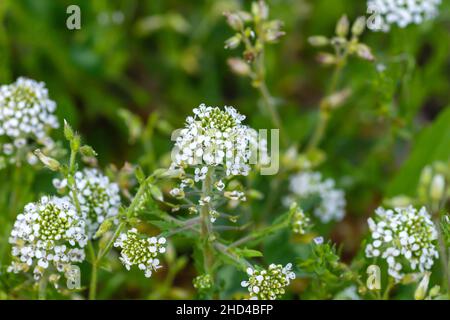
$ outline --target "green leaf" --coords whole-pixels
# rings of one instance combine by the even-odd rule
[[[450,107],[447,107],[439,116],[432,125],[424,129],[419,135],[409,157],[404,163],[402,167],[396,176],[389,185],[386,193],[388,197],[391,197],[402,194],[413,196],[415,193],[421,170],[427,165],[435,161],[441,160],[445,161],[449,159],[450,155]]]
[[[249,258],[258,257],[262,257],[263,255],[261,251],[251,249],[243,248],[244,249],[239,248],[235,248],[231,251],[233,252],[237,255],[242,257]]]

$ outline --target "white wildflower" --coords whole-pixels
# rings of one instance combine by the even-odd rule
[[[110,182],[109,178],[101,173],[98,169],[92,168],[86,168],[75,173],[75,181],[77,189],[78,202],[79,202],[83,216],[86,220],[88,234],[90,238],[94,235],[100,225],[105,219],[117,216],[121,202],[119,186],[115,183]],[[56,179],[53,181],[55,188],[60,189],[67,186],[67,179],[60,180]]]
[[[18,215],[12,231],[9,238],[9,242],[12,246],[12,252],[13,260],[7,271],[16,273],[26,272],[32,269],[36,280],[42,277],[46,269],[53,267],[60,272],[64,272],[74,263],[79,263],[83,261],[85,256],[83,247],[87,244],[87,237],[85,233],[85,222],[77,213],[75,208],[68,198],[46,197],[42,197],[38,203],[30,203],[25,206],[24,212]]]
[[[257,270],[250,268],[247,269],[247,273],[249,277],[249,281],[242,281],[241,286],[247,288],[250,294],[250,299],[265,300],[274,300],[281,297],[285,294],[285,289],[296,276],[294,272],[290,271],[293,265],[289,263],[284,267],[280,265],[271,264],[267,270]]]
[[[195,116],[187,118],[185,128],[181,130],[180,134],[176,140],[172,166],[174,168],[195,167],[195,181],[204,180],[209,166],[220,166],[224,168],[227,176],[243,175],[247,175],[250,169],[250,161],[254,146],[255,132],[241,122],[246,118],[237,112],[233,107],[224,107],[224,111],[217,107],[212,107],[202,104],[193,110]]]
[[[366,247],[365,251],[367,257],[378,257],[385,260],[388,265],[388,272],[396,281],[400,281],[406,274],[416,272],[424,273],[426,271],[431,269],[434,263],[434,259],[438,258],[438,252],[436,247],[437,231],[429,215],[424,207],[418,211],[411,206],[406,208],[398,208],[386,210],[380,207],[376,210],[374,219],[369,218],[368,222],[371,233],[371,241]]]
[[[43,82],[37,82],[30,79],[19,77],[17,81],[9,85],[4,85],[0,86],[0,157],[7,159],[7,162],[13,164],[19,164],[23,161],[28,161],[31,165],[37,162],[32,153],[38,147],[47,151],[54,148],[54,141],[47,135],[52,128],[58,128],[59,124],[57,119],[54,113],[56,109],[56,103],[49,99],[48,92]]]
[[[345,215],[345,207],[346,203],[343,190],[335,188],[335,182],[331,179],[322,180],[322,175],[318,172],[301,172],[291,177],[290,182],[290,191],[293,193],[284,199],[285,205],[289,205],[298,198],[302,200],[313,197],[319,197],[319,204],[314,209],[314,215],[323,223],[327,223],[333,221],[339,221],[343,219]]]
[[[146,277],[150,277],[153,271],[155,271],[161,267],[159,259],[157,257],[160,253],[164,253],[166,250],[165,246],[166,238],[162,237],[150,237],[142,238],[138,235],[137,230],[133,228],[126,233],[121,233],[114,243],[114,247],[119,247],[122,249],[120,259],[128,271],[134,265],[138,266],[139,269],[144,271]]]
[[[427,20],[432,19],[438,15],[438,8],[442,1],[440,0],[367,0],[367,12],[372,15],[368,22],[368,27],[373,30],[386,32],[390,30],[391,26],[395,25],[401,28],[404,28],[411,24],[420,24]]]

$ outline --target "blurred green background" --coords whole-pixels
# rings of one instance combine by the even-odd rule
[[[46,82],[52,99],[57,102],[59,118],[68,120],[98,152],[101,165],[113,163],[121,167],[125,161],[142,164],[147,171],[167,164],[167,152],[171,149],[170,134],[174,128],[181,127],[187,115],[202,102],[211,105],[232,105],[248,117],[248,123],[256,129],[271,128],[271,121],[261,106],[260,98],[247,79],[239,78],[229,70],[226,61],[229,57],[240,55],[240,51],[224,51],[224,41],[232,35],[222,13],[239,8],[249,8],[250,1],[217,0],[203,1],[161,0],[0,0],[0,84],[12,83],[19,75]],[[340,86],[352,88],[353,95],[333,116],[322,146],[328,158],[320,169],[327,176],[333,177],[346,192],[348,218],[333,229],[332,239],[344,244],[344,254],[353,255],[359,247],[368,217],[384,197],[413,193],[421,167],[436,160],[448,160],[450,153],[450,114],[448,109],[450,92],[450,1],[443,1],[439,18],[419,26],[411,26],[405,29],[394,28],[391,33],[374,33],[367,30],[361,39],[372,48],[377,59],[374,64],[353,58],[345,70]],[[268,85],[273,95],[279,99],[279,111],[291,141],[300,146],[305,144],[317,120],[318,103],[325,92],[330,78],[331,70],[318,64],[315,59],[317,50],[308,45],[307,37],[318,34],[332,36],[337,19],[346,13],[352,21],[366,12],[366,2],[359,0],[269,0],[270,16],[284,21],[286,34],[279,43],[267,48],[267,69]],[[68,30],[66,26],[66,7],[75,3],[81,7],[81,30]],[[133,133],[133,121],[148,123],[147,130]],[[261,191],[268,191],[268,180],[262,180]]]

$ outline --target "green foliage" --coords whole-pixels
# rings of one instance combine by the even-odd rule
[[[450,1],[443,1],[436,19],[383,33],[365,29],[366,1],[292,0],[269,1],[207,0],[203,1],[131,0],[108,1],[0,0],[0,85],[9,84],[22,76],[45,82],[51,99],[56,102],[60,128],[51,134],[57,145],[53,154],[42,148],[33,152],[39,160],[36,165],[9,166],[0,158],[0,250],[0,299],[79,299],[174,299],[249,298],[249,292],[239,284],[249,279],[248,268],[267,269],[269,265],[295,263],[296,279],[289,282],[284,298],[319,299],[411,299],[415,296],[426,299],[448,298],[449,284],[450,110],[449,103]],[[85,249],[86,258],[81,267],[81,287],[74,290],[54,286],[66,280],[66,273],[38,285],[32,275],[7,272],[12,260],[9,238],[14,223],[26,204],[57,193],[51,181],[63,177],[68,184],[62,195],[76,199],[75,172],[89,167],[98,168],[119,189],[122,203],[115,216],[104,219]],[[261,176],[259,163],[247,175],[229,179],[222,199],[214,184],[221,173],[216,168],[211,185],[172,196],[177,179],[187,178],[180,169],[170,169],[174,130],[184,127],[186,119],[200,103],[217,106],[232,105],[246,117],[245,124],[254,129],[280,128],[280,168],[276,175]],[[422,274],[412,274],[398,284],[388,279],[386,262],[366,258],[367,220],[378,206],[392,207],[408,205],[426,208],[437,227],[440,261],[436,258],[427,284]],[[314,215],[314,209],[324,201],[320,195],[305,197],[289,208],[285,197],[291,194],[290,178],[298,172],[319,171],[345,193],[345,219],[322,224]],[[113,245],[121,234],[135,227],[142,238],[167,237],[167,251],[159,256],[162,268],[146,279],[138,267],[127,271],[119,259],[121,250]],[[66,29],[66,7],[74,3],[81,8],[81,30]],[[366,269],[370,264],[381,267],[381,289],[368,290]],[[197,204],[206,196],[216,197],[207,208],[216,210],[212,215]],[[232,191],[242,192],[245,202],[229,198]],[[313,242],[318,235],[327,239],[321,245]],[[223,130],[236,124],[227,117]],[[0,154],[4,149],[0,133]]]

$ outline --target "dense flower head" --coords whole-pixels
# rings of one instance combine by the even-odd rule
[[[122,248],[120,260],[129,271],[132,265],[137,265],[139,269],[144,271],[146,277],[151,277],[153,271],[155,271],[161,267],[159,259],[157,257],[159,253],[164,253],[166,250],[165,246],[166,238],[162,237],[149,237],[143,238],[138,235],[137,230],[134,228],[125,233],[121,233],[113,245],[116,247]]]
[[[48,92],[43,82],[37,82],[30,79],[19,77],[17,81],[9,85],[4,85],[0,86],[0,156],[9,163],[17,163],[24,159],[32,163],[36,162],[36,158],[32,156],[32,151],[39,146],[45,149],[51,149],[54,144],[53,140],[48,136],[48,131],[59,126],[58,120],[54,114],[56,107],[56,103],[49,99]]]
[[[422,273],[432,268],[435,258],[438,258],[438,252],[436,247],[437,231],[429,215],[424,207],[418,211],[410,205],[410,207],[390,209],[386,210],[380,207],[376,210],[374,219],[369,218],[368,222],[371,233],[371,241],[366,247],[365,251],[367,257],[380,257],[388,262],[388,274],[398,281],[402,279],[406,273],[411,273],[418,272]]]
[[[403,28],[411,24],[419,24],[427,20],[434,18],[438,13],[438,7],[441,3],[441,0],[368,0],[367,5],[367,9],[368,13],[373,14],[373,21],[368,23],[369,28],[375,31],[382,31],[386,32],[389,31],[392,25],[396,25],[401,28]]]
[[[12,231],[9,238],[9,242],[12,246],[12,251],[13,261],[8,271],[16,273],[21,272],[26,272],[32,267],[36,279],[40,278],[46,269],[53,266],[60,272],[65,272],[67,267],[74,263],[78,263],[83,261],[85,256],[83,247],[87,244],[87,237],[85,233],[85,225],[84,221],[77,213],[75,208],[68,198],[47,197],[43,196],[38,203],[30,203],[25,206],[24,212],[18,215]]]
[[[247,175],[250,169],[249,165],[256,143],[256,131],[241,123],[246,118],[231,107],[226,106],[222,109],[202,104],[193,110],[194,116],[187,117],[185,128],[181,130],[175,144],[176,151],[173,157],[172,167],[178,168],[187,167],[196,167],[195,177],[195,181],[204,180],[208,166],[222,166],[225,170],[227,176],[242,175]]]
[[[212,281],[212,277],[208,274],[203,274],[194,278],[193,283],[194,288],[198,289],[199,290],[206,290],[211,288],[213,284]]]
[[[86,168],[75,173],[75,180],[78,200],[83,215],[86,220],[89,238],[93,236],[102,222],[106,219],[117,215],[121,202],[118,184],[111,182],[108,177],[102,174],[98,169],[92,168]],[[61,189],[67,187],[67,179],[60,180],[58,179],[54,179],[53,183],[57,189]]]
[[[257,270],[250,268],[247,269],[247,273],[249,277],[249,281],[241,281],[241,287],[247,287],[250,294],[251,299],[264,300],[274,300],[281,297],[285,293],[285,289],[295,277],[295,273],[291,271],[292,264],[288,264],[284,267],[280,265],[271,264],[267,270]]]
[[[316,196],[320,198],[319,204],[314,209],[314,215],[323,223],[327,223],[333,220],[338,221],[342,220],[345,215],[345,207],[346,203],[344,193],[342,190],[336,188],[334,180],[330,179],[331,178],[323,180],[320,172],[301,172],[291,177],[289,187],[292,194],[284,199],[286,205],[289,205],[298,198],[303,199]]]
[[[309,217],[305,214],[303,210],[297,207],[294,213],[293,213],[291,225],[292,231],[297,234],[303,235],[306,234],[307,230],[310,226],[311,221]]]

